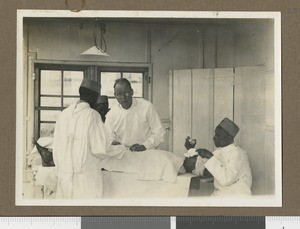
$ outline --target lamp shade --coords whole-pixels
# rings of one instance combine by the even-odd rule
[[[80,54],[78,55],[85,56],[99,56],[110,57],[110,55],[105,52],[99,48],[98,49],[95,45],[93,46]]]

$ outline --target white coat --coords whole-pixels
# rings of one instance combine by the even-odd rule
[[[100,116],[96,111],[92,109],[88,103],[79,100],[78,102],[65,109],[60,115],[56,123],[54,135],[53,148],[53,156],[58,180],[56,198],[101,198],[103,190],[102,178],[100,160],[110,156],[110,152],[108,152],[109,144],[106,130]]]
[[[252,176],[247,155],[245,151],[238,147],[232,144],[225,147],[219,148],[213,152],[214,156],[209,159],[205,164],[205,166],[214,177],[214,182],[215,190],[212,195],[215,196],[230,196],[251,195]]]
[[[134,144],[140,144],[144,145],[148,149],[153,149],[159,146],[164,140],[164,136],[165,132],[158,114],[153,105],[153,104],[146,100],[141,98],[133,98],[131,107],[129,109],[125,109],[119,104],[113,107],[107,114],[105,123],[110,133],[111,139],[121,143],[128,148]]]

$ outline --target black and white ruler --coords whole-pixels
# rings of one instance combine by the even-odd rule
[[[187,217],[176,216],[178,217],[0,217],[0,228],[3,229],[60,229],[203,229],[280,229],[300,229],[300,216],[266,216],[268,217],[260,216],[217,216]]]

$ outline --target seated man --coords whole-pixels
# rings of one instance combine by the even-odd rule
[[[212,195],[214,196],[227,195],[233,196],[242,195],[251,195],[252,176],[247,155],[243,149],[234,145],[234,139],[240,128],[233,122],[226,117],[215,129],[215,134],[213,138],[214,143],[217,148],[213,153],[205,149],[199,149],[195,150],[196,156],[192,155],[193,150],[190,150],[185,160],[184,165],[187,172],[190,172],[199,170],[197,164],[198,160],[197,155],[201,156],[202,163],[198,163],[203,166],[214,176],[214,184],[215,190]],[[188,150],[189,149],[195,146],[197,142],[190,142],[188,137],[185,144]]]
[[[121,144],[133,151],[143,151],[157,148],[164,140],[164,136],[165,132],[158,114],[152,103],[142,98],[133,98],[133,90],[129,81],[125,77],[120,79],[117,79],[114,85],[114,94],[119,104],[111,108],[107,115],[105,124],[109,131],[111,140],[113,145]]]

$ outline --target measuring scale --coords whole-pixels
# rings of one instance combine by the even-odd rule
[[[265,229],[296,229],[300,228],[300,217],[296,216],[272,216],[268,217],[260,216],[209,216],[180,217],[0,217],[0,229],[20,229],[18,228],[26,229],[197,229]]]

